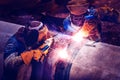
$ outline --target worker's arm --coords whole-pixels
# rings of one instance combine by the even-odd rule
[[[15,52],[11,54],[5,59],[4,64],[5,62],[5,67],[14,68],[19,66],[24,63],[23,62],[23,61],[20,55],[19,57],[17,52]]]
[[[4,54],[4,66],[11,69],[14,68],[18,67],[23,64],[30,64],[30,63],[32,59],[33,55],[32,51],[25,51],[21,53],[17,53],[20,51],[18,50],[24,50],[24,44],[23,46],[19,46],[19,43],[14,36],[10,38],[7,43],[5,47]]]
[[[100,26],[101,23],[96,19],[92,19],[90,20],[86,20],[83,25],[81,30],[79,30],[83,33],[83,37],[85,37],[91,40],[97,41],[96,40],[100,39],[101,25]]]
[[[24,63],[23,62],[23,61],[20,55],[19,57],[18,54],[16,51],[17,45],[15,40],[13,39],[12,39],[8,41],[6,47],[5,45],[4,56],[4,63],[5,67],[13,68],[18,66]]]

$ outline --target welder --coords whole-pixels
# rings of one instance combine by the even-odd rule
[[[39,76],[36,71],[39,71],[39,67],[40,69],[41,62],[43,62],[45,57],[48,53],[48,51],[52,43],[52,38],[48,37],[48,29],[42,22],[36,21],[31,21],[29,27],[22,27],[7,41],[4,52],[4,75],[3,80],[34,80],[38,79],[38,75]]]
[[[67,7],[70,12],[69,16],[63,21],[64,28],[68,34],[71,33],[73,34],[81,30],[81,32],[85,32],[86,33],[85,37],[91,40],[97,41],[96,40],[100,39],[101,29],[101,23],[99,19],[97,18],[96,13],[95,7],[91,6],[90,5],[88,1],[86,0],[70,0],[67,5]]]

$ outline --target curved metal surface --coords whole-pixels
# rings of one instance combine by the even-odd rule
[[[54,38],[55,41],[53,45],[50,50],[49,54],[46,59],[43,63],[42,62],[39,68],[41,68],[40,69],[38,73],[38,78],[42,80],[120,80],[120,47],[107,44],[99,42],[95,43],[94,42],[95,47],[91,46],[88,46],[88,44],[91,45],[92,41],[86,40],[84,40],[80,42],[76,42],[71,40],[70,36],[58,33],[55,34],[59,34]],[[59,51],[62,51],[57,49],[63,49],[66,48],[67,52],[69,56],[70,57],[60,58],[60,55],[58,55]],[[9,32],[11,34],[15,33],[13,32],[19,27],[15,27],[12,32],[6,31]],[[17,25],[14,24],[10,24],[12,25],[12,27]],[[0,30],[4,31],[2,27]],[[8,26],[9,26],[7,22],[6,24]],[[7,28],[4,29],[7,30]]]
[[[120,78],[119,70],[120,64],[119,66],[120,60],[119,61],[120,55],[120,47],[107,44],[99,42],[94,43],[95,47],[88,45],[92,45],[93,42],[88,40],[88,42],[86,39],[86,41],[78,43],[74,42],[74,41],[66,43],[70,46],[68,47],[67,48],[68,52],[71,57],[67,60],[58,59],[57,55],[57,51],[56,53],[53,53],[56,48],[53,49],[51,55],[51,57],[47,60],[49,60],[52,66],[52,75],[50,75],[54,78],[50,80],[112,80],[119,80]],[[60,39],[56,39],[60,42],[59,43],[55,45],[58,45],[63,44],[62,46],[66,44],[64,44],[63,45],[65,38],[63,40],[59,38]]]

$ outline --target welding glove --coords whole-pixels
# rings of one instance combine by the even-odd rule
[[[37,50],[26,51],[21,54],[22,59],[25,64],[29,65],[30,64],[32,59],[36,60],[37,62],[42,61],[44,60],[44,56],[42,56],[48,53],[48,51],[47,49],[44,53],[42,50],[36,49]]]
[[[21,52],[21,56],[22,58],[24,63],[28,65],[31,63],[32,58],[38,62],[41,61],[39,62],[43,62],[44,58],[47,54],[48,52],[49,46],[45,44],[44,43],[41,47],[40,45],[41,48],[34,50],[26,51],[22,53]]]
[[[22,53],[21,52],[21,56],[22,58],[24,63],[28,65],[29,65],[33,57],[33,51],[32,50],[30,51],[26,51]]]
[[[38,63],[41,57],[42,57],[43,53],[41,50],[37,49],[35,50],[33,50],[33,59],[37,61]]]

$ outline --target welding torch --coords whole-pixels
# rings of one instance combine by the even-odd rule
[[[43,52],[42,55],[39,60],[41,62],[43,62],[44,58],[48,52],[48,50],[52,44],[54,40],[54,37],[57,35],[53,35],[55,36],[49,38],[45,40],[42,48],[38,48],[39,50]]]

